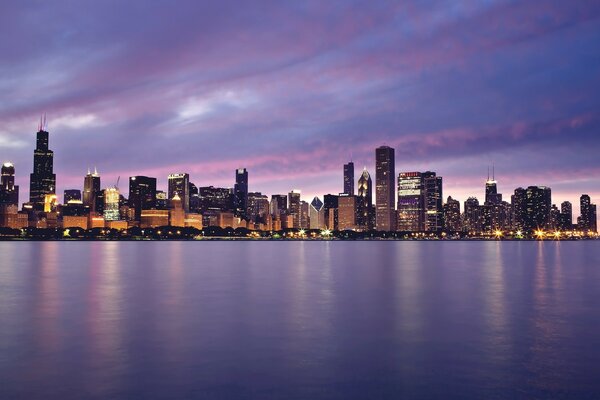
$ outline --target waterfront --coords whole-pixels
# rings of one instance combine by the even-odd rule
[[[377,398],[557,398],[590,399],[600,397],[596,371],[600,358],[600,248],[595,241],[557,242],[291,241],[173,242],[0,242],[0,398],[112,399],[231,398],[356,399]]]

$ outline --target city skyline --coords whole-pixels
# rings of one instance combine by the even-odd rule
[[[539,185],[552,186],[554,202],[572,201],[575,214],[580,211],[576,199],[585,192],[595,201],[600,197],[600,171],[597,161],[599,119],[595,111],[600,107],[598,50],[600,6],[586,2],[562,3],[541,1],[534,4],[511,3],[406,5],[337,3],[293,5],[273,4],[252,11],[227,5],[203,5],[181,2],[178,7],[140,7],[134,3],[121,5],[118,17],[109,5],[94,4],[87,13],[61,4],[42,4],[33,9],[16,4],[2,5],[6,35],[20,39],[4,46],[0,98],[0,158],[15,163],[21,199],[28,198],[29,185],[22,177],[31,170],[31,129],[40,112],[47,112],[56,159],[57,193],[80,186],[82,173],[96,165],[106,183],[114,184],[119,176],[157,176],[159,190],[168,191],[167,175],[186,171],[197,185],[231,186],[231,171],[246,167],[252,174],[251,190],[266,193],[288,193],[291,180],[309,202],[315,195],[340,192],[339,166],[353,160],[358,175],[364,165],[375,178],[374,148],[384,143],[396,149],[396,171],[435,171],[444,178],[444,192],[463,203],[469,196],[484,197],[482,186],[489,165],[495,165],[500,191],[507,193],[520,186]]]

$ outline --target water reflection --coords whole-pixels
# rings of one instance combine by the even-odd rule
[[[546,398],[600,396],[595,369],[600,358],[599,313],[600,249],[592,243],[516,242],[329,242],[180,242],[158,243],[112,242],[66,243],[0,243],[3,259],[0,268],[0,398],[80,398],[83,392],[91,398],[337,398]]]

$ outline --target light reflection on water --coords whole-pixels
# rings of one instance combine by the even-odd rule
[[[0,242],[0,398],[113,398],[117,399],[218,398],[474,398],[600,398],[600,387],[595,374],[600,357],[600,249],[595,242],[211,242]]]

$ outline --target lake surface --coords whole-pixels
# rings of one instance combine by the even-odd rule
[[[0,399],[397,399],[402,398],[447,399],[600,399],[600,242],[205,242],[0,242]]]

